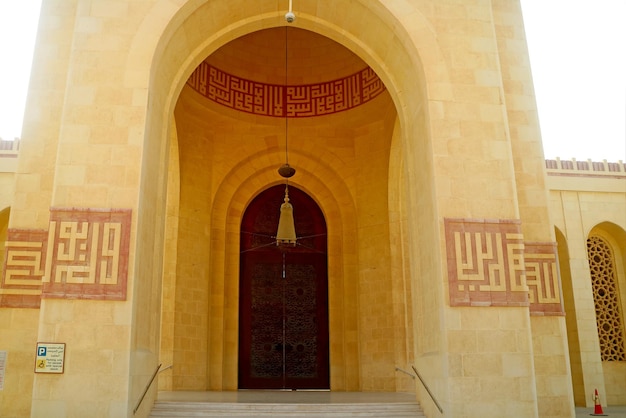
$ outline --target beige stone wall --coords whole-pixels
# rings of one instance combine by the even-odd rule
[[[34,375],[34,361],[33,350],[35,350],[37,338],[37,330],[39,314],[38,310],[16,308],[12,309],[2,308],[0,312],[0,331],[2,338],[2,350],[7,351],[6,372],[4,382],[4,388],[0,393],[0,416],[7,417],[27,417],[31,416],[32,391]]]

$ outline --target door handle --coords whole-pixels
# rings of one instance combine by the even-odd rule
[[[283,345],[282,343],[277,343],[275,346],[275,351],[283,352],[283,346],[286,353],[288,353],[292,351],[293,350],[293,346],[291,344],[287,344]]]

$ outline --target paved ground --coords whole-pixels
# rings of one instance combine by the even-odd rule
[[[605,416],[616,418],[626,418],[626,406],[612,406],[608,407],[602,407]],[[576,418],[588,418],[593,415],[594,409],[593,407],[589,408],[576,408]]]

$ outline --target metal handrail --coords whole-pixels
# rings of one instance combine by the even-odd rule
[[[395,369],[395,370],[405,374],[412,378],[414,381],[416,378],[417,377],[413,374],[407,371],[396,366]]]
[[[174,365],[170,365],[166,367],[159,370],[158,373],[158,374],[162,374],[161,373],[166,371],[167,370],[172,368],[173,366]]]
[[[136,405],[136,406],[133,411],[133,415],[135,415],[145,397],[155,378],[159,372],[159,368],[160,369],[162,364],[159,364],[156,368],[150,380],[144,390],[142,395]],[[162,371],[172,368],[172,364],[163,369]]]
[[[429,395],[441,414],[443,414],[443,410],[439,403],[437,401],[427,385],[417,370],[415,366],[411,365],[412,368],[416,375],[417,376]]]

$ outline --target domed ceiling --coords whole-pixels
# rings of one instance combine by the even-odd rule
[[[367,64],[346,48],[330,39],[308,31],[291,27],[281,27],[254,32],[232,41],[215,52],[199,65],[186,83],[208,100],[238,111],[272,117],[307,117],[327,115],[351,109],[372,100],[386,90],[384,84]]]

